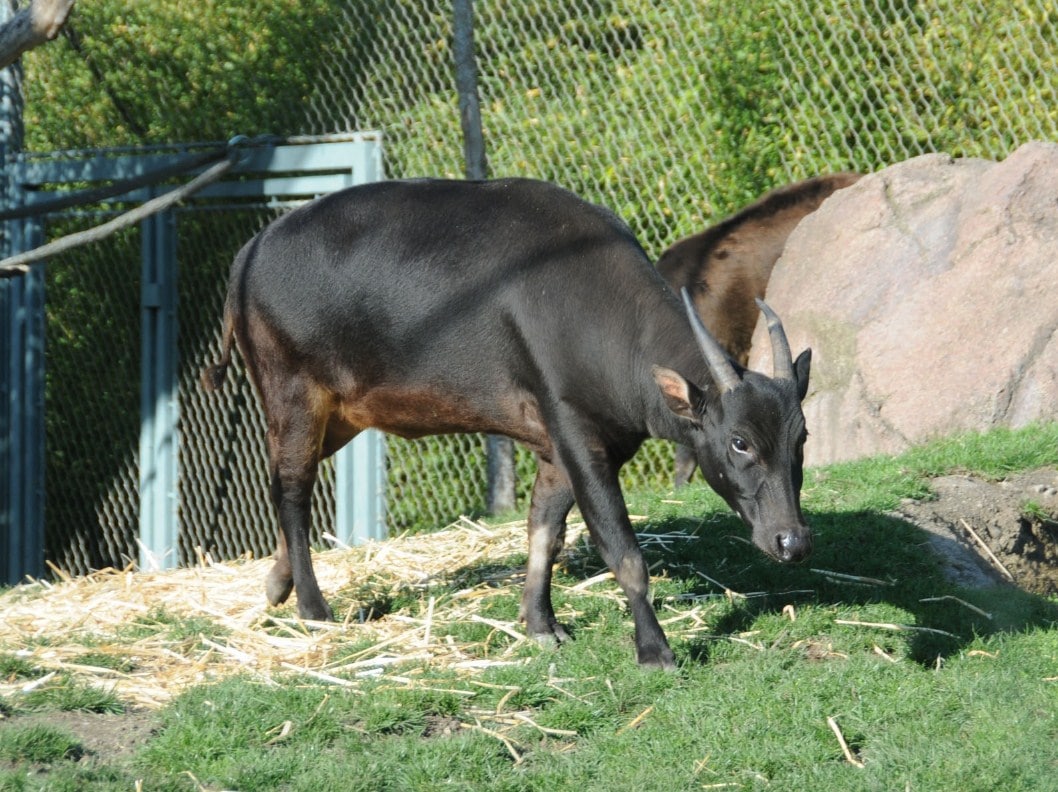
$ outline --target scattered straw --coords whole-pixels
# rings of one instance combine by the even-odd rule
[[[477,614],[482,599],[506,593],[489,580],[454,594],[428,598],[419,617],[399,612],[361,623],[358,601],[334,623],[307,623],[293,616],[281,617],[265,605],[264,582],[271,560],[247,560],[219,563],[200,553],[200,566],[167,571],[103,570],[80,578],[57,573],[57,582],[35,581],[0,593],[0,649],[44,670],[40,679],[0,684],[0,695],[34,689],[63,673],[110,691],[132,706],[157,709],[187,688],[241,672],[266,684],[278,684],[275,675],[300,675],[309,683],[355,689],[359,678],[384,678],[398,684],[414,684],[397,672],[404,663],[441,664],[471,677],[490,667],[527,662],[512,654],[528,641],[518,625],[484,618]],[[525,521],[489,526],[464,519],[445,531],[313,554],[315,570],[324,596],[333,601],[345,591],[366,586],[384,598],[401,591],[423,591],[461,571],[526,553]],[[476,620],[516,640],[504,652],[445,635],[449,624]],[[570,543],[580,540],[583,524],[573,524],[568,532]],[[509,570],[507,578],[516,577],[520,570]]]
[[[620,728],[616,733],[618,735],[636,728],[640,725],[653,710],[655,706],[651,705],[641,712],[627,724]]]
[[[977,542],[982,548],[988,557],[997,568],[1009,581],[1013,581],[1014,577],[993,552],[989,546],[968,523],[965,519],[960,519],[960,523]]]
[[[873,652],[884,659],[891,663],[897,663],[900,661],[884,650],[876,644],[873,647]]]
[[[830,715],[827,719],[828,725],[836,737],[842,750],[846,760],[851,764],[859,768],[863,768],[864,764],[855,756],[849,747],[834,717]]]
[[[918,601],[925,603],[929,603],[947,601],[952,601],[989,620],[993,618],[991,614],[972,604],[952,595],[944,595],[936,597],[923,598]]]
[[[842,582],[876,586],[890,586],[895,585],[891,582],[875,578],[860,576],[818,568],[812,568],[811,571],[833,579]]]
[[[836,619],[835,623],[840,625],[853,626],[858,626],[897,631],[911,631],[924,632],[942,635],[953,638],[959,637],[951,633],[940,629],[893,623],[883,623]]]
[[[523,759],[522,755],[518,751],[514,743],[511,739],[497,731],[484,727],[479,723],[472,724],[462,723],[462,727],[471,730],[476,731],[494,738],[500,741],[506,748],[514,760],[514,764],[517,765],[521,763]]]

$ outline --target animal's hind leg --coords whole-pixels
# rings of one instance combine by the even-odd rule
[[[550,594],[553,565],[565,542],[566,517],[574,502],[573,491],[567,478],[557,467],[537,456],[538,470],[532,494],[528,523],[529,539],[529,551],[527,575],[521,604],[521,618],[525,621],[528,634],[540,641],[564,641],[570,638],[555,616]]]
[[[675,452],[674,486],[677,488],[683,487],[689,483],[697,467],[697,459],[693,450],[685,446],[677,445]]]
[[[276,549],[273,564],[266,577],[265,585],[267,602],[272,605],[279,605],[286,601],[293,590],[293,579],[286,542],[282,528],[278,532]]]
[[[311,496],[317,473],[325,422],[324,409],[310,382],[288,379],[280,384],[274,382],[261,388],[261,392],[271,394],[274,400],[264,406],[268,421],[268,443],[270,462],[271,492],[280,527],[275,559],[266,581],[266,595],[270,603],[277,604],[285,600],[293,587],[297,597],[298,614],[304,619],[329,620],[334,617],[321,592],[313,570],[309,543]]]

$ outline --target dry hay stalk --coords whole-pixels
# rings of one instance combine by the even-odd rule
[[[511,656],[524,637],[519,625],[488,621],[475,616],[477,600],[498,593],[488,582],[435,600],[421,619],[399,612],[361,623],[355,604],[334,623],[306,623],[269,613],[262,593],[270,559],[215,563],[202,556],[200,566],[160,572],[107,569],[79,578],[59,574],[59,582],[36,581],[0,593],[0,652],[14,654],[46,672],[64,672],[86,683],[105,687],[133,706],[157,708],[188,687],[246,672],[266,684],[277,684],[274,674],[301,673],[307,681],[355,688],[357,678],[385,676],[399,683],[411,681],[390,672],[405,662],[438,663],[471,674],[493,665],[525,662]],[[411,586],[423,588],[444,580],[455,571],[524,554],[526,545],[525,521],[489,526],[464,519],[443,531],[316,553],[314,563],[321,588],[328,599],[350,586],[369,584],[395,591]],[[438,636],[444,624],[474,619],[517,639],[503,652],[481,656],[480,647]],[[159,613],[172,620],[203,618],[218,628],[212,635],[174,637],[159,623]],[[0,683],[0,694],[15,692],[34,683],[23,681]],[[570,525],[569,542],[576,542],[583,533],[583,524]],[[96,664],[83,658],[110,655],[115,661]],[[353,654],[352,645],[371,645]]]

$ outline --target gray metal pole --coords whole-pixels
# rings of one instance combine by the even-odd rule
[[[41,266],[28,274],[0,281],[0,343],[6,354],[0,367],[0,390],[4,395],[0,412],[0,583],[15,584],[25,576],[44,576],[44,272]],[[20,186],[12,176],[11,160],[22,148],[22,70],[18,62],[0,72],[0,201],[9,206],[23,202]],[[32,248],[42,235],[40,223],[34,220],[4,222],[1,248],[6,255]],[[9,0],[0,0],[0,25],[8,21],[15,12]]]
[[[179,564],[177,508],[178,421],[177,294],[176,238],[174,215],[167,211],[152,216],[142,222],[141,329],[141,416],[139,466],[139,505],[140,565],[142,569],[170,569]]]
[[[477,77],[478,73],[474,49],[472,0],[453,0],[454,24],[453,47],[461,123],[464,141],[465,175],[467,179],[486,179],[488,170],[481,117]],[[486,508],[491,515],[513,510],[516,505],[514,454],[514,444],[509,438],[497,435],[487,435],[486,440],[487,468]]]
[[[467,179],[487,179],[487,164],[481,118],[477,78],[478,73],[474,49],[472,0],[453,0],[454,19],[453,42],[456,82],[464,144],[465,175]]]

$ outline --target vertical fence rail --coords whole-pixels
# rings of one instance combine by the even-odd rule
[[[43,448],[44,426],[44,275],[42,269],[19,277],[0,279],[0,343],[6,354],[0,364],[0,495],[0,582],[13,582],[25,575],[40,576],[44,570],[44,465]],[[21,148],[23,139],[21,66],[17,64],[0,71],[0,205],[7,208],[23,200],[17,182],[10,177],[8,163]],[[31,220],[10,220],[3,223],[0,253],[5,257],[35,246],[42,234],[39,224]],[[0,4],[0,23],[6,23],[15,10],[7,2]]]
[[[478,71],[475,52],[472,0],[453,0],[453,51],[463,144],[465,177],[473,181],[488,178],[488,170],[478,88]],[[491,515],[513,510],[516,506],[515,448],[512,439],[499,435],[486,435],[486,509]]]
[[[140,343],[141,347],[141,396],[139,496],[140,567],[146,569],[165,569],[178,565],[177,479],[178,471],[178,431],[177,288],[176,231],[173,213],[168,211],[151,216],[141,224],[142,254]]]
[[[41,576],[44,570],[44,466],[43,445],[44,429],[43,410],[44,388],[44,288],[43,271],[39,270],[0,282],[0,315],[3,325],[0,336],[7,354],[0,377],[0,391],[5,395],[0,413],[0,467],[3,471],[0,489],[0,533],[4,558],[2,569],[6,582],[14,582],[26,575]],[[30,223],[15,221],[6,224],[4,249],[14,253],[34,246],[38,230]]]

